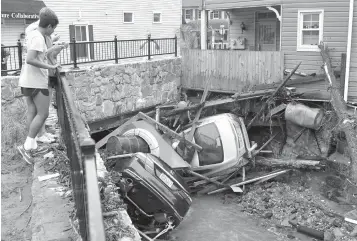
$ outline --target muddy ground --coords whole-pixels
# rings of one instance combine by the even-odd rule
[[[32,196],[31,192],[32,176],[32,167],[21,159],[20,155],[7,156],[6,153],[2,153],[1,162],[1,236],[1,240],[7,241],[14,240],[31,240],[31,230],[29,225],[31,217],[32,207],[31,209]]]

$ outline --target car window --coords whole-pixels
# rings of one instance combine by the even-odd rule
[[[194,136],[195,142],[203,148],[198,154],[200,166],[204,166],[206,165],[222,163],[223,161],[223,150],[221,138],[218,129],[214,123],[211,123],[200,127],[196,129]]]

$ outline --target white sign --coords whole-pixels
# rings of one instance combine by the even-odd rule
[[[1,14],[1,18],[10,19],[38,19],[39,17],[39,15],[37,14],[21,13],[17,12],[2,12]]]

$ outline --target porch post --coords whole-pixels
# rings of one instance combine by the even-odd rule
[[[200,38],[201,44],[201,49],[207,49],[207,19],[207,15],[208,11],[203,8],[201,11],[201,40]]]

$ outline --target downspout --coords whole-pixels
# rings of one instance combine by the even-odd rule
[[[352,32],[353,16],[354,4],[354,0],[350,0],[349,17],[348,33],[347,44],[346,64],[346,66],[345,83],[344,94],[344,100],[347,101],[348,97],[348,89],[350,70],[351,51],[352,41]]]

